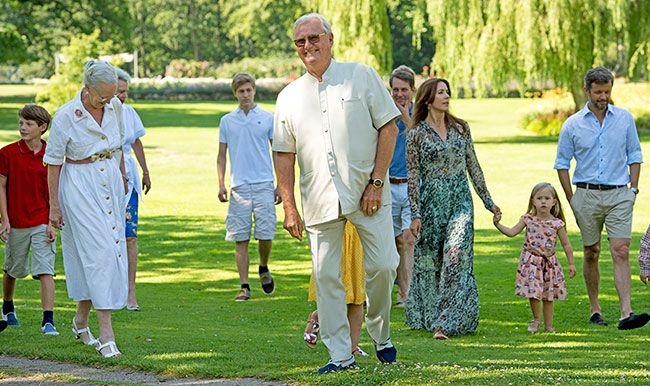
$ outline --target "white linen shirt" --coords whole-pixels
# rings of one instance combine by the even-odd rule
[[[278,96],[275,114],[273,151],[295,153],[300,167],[300,186],[305,225],[310,226],[320,224],[359,210],[361,198],[374,168],[379,129],[400,115],[383,81],[371,67],[357,63],[339,63],[333,60],[320,81],[308,73],[288,85]],[[385,183],[382,195],[382,205],[391,205],[389,184]]]
[[[142,196],[142,188],[139,175],[138,164],[132,154],[132,144],[139,138],[143,137],[146,133],[144,126],[139,116],[132,106],[125,103],[122,106],[122,117],[125,133],[124,138],[125,142],[123,147],[125,167],[129,181],[128,183],[129,187],[128,191],[130,192],[134,189],[141,198]]]
[[[230,186],[234,188],[241,185],[268,182],[274,182],[273,168],[270,155],[270,142],[273,138],[273,114],[257,106],[246,113],[239,107],[234,111],[227,114],[221,118],[219,129],[219,142],[227,144],[229,157],[231,162],[230,173],[231,177]]]
[[[79,92],[75,98],[58,109],[52,121],[52,125],[43,162],[52,165],[62,165],[65,157],[77,161],[105,151],[120,149],[123,144],[120,135],[112,103],[106,104],[101,128],[83,106]]]

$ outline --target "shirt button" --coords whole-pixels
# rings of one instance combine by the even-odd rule
[[[325,109],[321,111],[324,113],[326,113],[327,110]]]
[[[114,226],[111,228],[114,230],[117,228]]]
[[[119,244],[119,240],[116,240],[116,244]]]
[[[110,196],[106,196],[106,200],[109,200],[110,198]]]
[[[106,137],[102,135],[101,138],[103,140],[107,139],[106,138]]]
[[[104,170],[104,168],[100,168],[100,172],[103,172]]]
[[[109,211],[108,214],[111,215],[112,213],[112,211]]]

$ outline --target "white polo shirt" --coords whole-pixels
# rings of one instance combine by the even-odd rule
[[[234,188],[241,185],[274,181],[273,167],[270,155],[270,142],[273,138],[273,114],[257,106],[246,114],[239,107],[234,111],[227,114],[221,118],[219,129],[219,142],[228,145],[228,153],[231,165],[230,170],[231,177],[230,186]]]
[[[339,63],[332,60],[321,81],[308,73],[291,83],[279,94],[276,105],[273,151],[295,153],[300,167],[300,187],[305,224],[311,226],[339,218],[339,202],[343,216],[359,210],[361,197],[368,183],[371,173],[374,168],[379,129],[400,115],[383,81],[371,67],[357,63]],[[389,184],[385,184],[382,196],[383,205],[391,205]]]
[[[125,103],[122,106],[122,121],[124,126],[125,134],[124,138],[125,142],[123,147],[125,167],[129,180],[129,192],[135,189],[138,195],[142,198],[142,188],[141,186],[138,165],[135,158],[132,154],[132,144],[139,138],[143,137],[146,133],[144,126],[139,116],[132,106]]]

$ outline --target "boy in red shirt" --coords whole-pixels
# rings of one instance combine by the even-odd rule
[[[27,105],[18,112],[20,140],[0,149],[0,239],[5,242],[5,259],[4,264],[2,317],[9,326],[20,326],[14,309],[13,300],[16,279],[26,277],[29,273],[29,250],[31,246],[31,276],[40,281],[43,316],[41,331],[46,335],[58,335],[53,318],[54,287],[55,231],[49,224],[49,197],[47,179],[47,168],[43,163],[46,144],[40,137],[46,131],[51,120],[50,114],[42,107],[34,105]]]

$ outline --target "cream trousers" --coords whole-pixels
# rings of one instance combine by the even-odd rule
[[[366,283],[367,301],[366,324],[368,332],[378,349],[392,346],[390,339],[390,322],[391,294],[399,259],[395,244],[392,226],[391,204],[390,203],[371,216],[367,216],[358,211],[329,222],[306,227],[312,254],[312,263],[313,273],[316,283],[317,306],[319,311],[320,334],[323,342],[328,349],[332,362],[346,362],[351,356],[350,332],[345,301],[345,289],[342,282],[340,269],[341,265],[343,236],[346,221],[352,222],[356,227],[364,252],[364,269],[366,273]]]

